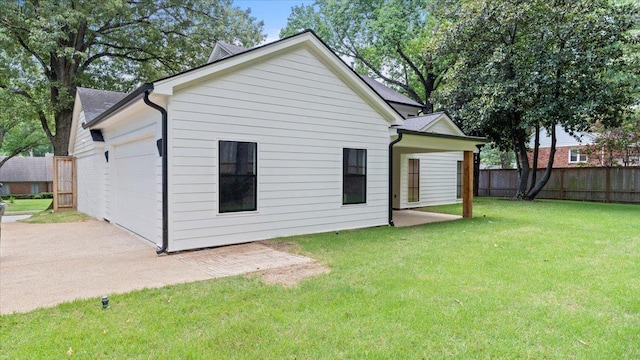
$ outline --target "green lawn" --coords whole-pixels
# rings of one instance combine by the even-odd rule
[[[63,223],[78,222],[85,221],[91,219],[91,217],[83,213],[76,211],[61,211],[54,213],[50,211],[42,211],[44,212],[35,213],[30,217],[26,219],[18,220],[19,222],[35,224],[50,223]]]
[[[14,203],[10,203],[9,199],[2,199],[8,206],[5,211],[6,214],[15,213],[20,213],[39,212],[44,210],[48,208],[52,201],[52,199],[15,199]]]
[[[97,298],[0,318],[0,359],[73,358],[92,359],[165,358],[340,359],[500,358],[607,359],[640,358],[640,206],[548,201],[524,202],[476,198],[475,218],[410,228],[379,228],[288,238],[284,240],[298,244],[301,251],[328,265],[332,271],[309,279],[294,287],[266,285],[257,277],[234,277],[135,292],[122,295],[110,294],[111,308],[103,311]]]

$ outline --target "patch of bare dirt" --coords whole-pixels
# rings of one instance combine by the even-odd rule
[[[285,252],[296,254],[300,254],[300,245],[284,241],[263,240],[265,241],[258,241],[256,242],[272,249]]]
[[[302,280],[314,276],[331,272],[329,267],[314,261],[308,263],[292,265],[278,268],[270,269],[258,272],[257,273],[262,278],[265,283],[272,285],[281,285],[287,287],[295,286]]]

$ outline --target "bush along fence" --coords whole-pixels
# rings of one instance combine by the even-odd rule
[[[553,169],[551,176],[545,187],[536,198],[625,203],[640,203],[640,167],[578,167],[576,168],[563,168]],[[518,170],[480,170],[478,196],[515,197],[518,184]],[[539,169],[537,176],[539,180],[543,175],[544,169]]]

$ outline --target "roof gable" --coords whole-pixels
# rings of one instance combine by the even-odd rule
[[[465,136],[464,132],[452,121],[446,113],[442,112],[438,112],[422,116],[405,119],[404,125],[400,126],[401,129],[423,132],[427,132],[439,134],[459,136]]]
[[[423,105],[388,87],[382,83],[366,75],[358,75],[386,101],[392,103],[401,104],[418,108],[423,108]],[[250,50],[243,47],[219,41],[215,44],[207,63],[209,63]]]
[[[395,125],[401,125],[404,118],[384,100],[382,96],[366,83],[347,65],[338,57],[311,31],[306,31],[296,35],[224,58],[179,74],[159,80],[153,83],[154,93],[162,95],[173,95],[174,91],[235,71],[300,48],[305,48],[333,72],[348,86],[352,89],[389,122]]]
[[[69,153],[73,153],[78,127],[90,122],[97,118],[101,114],[125,98],[128,94],[117,92],[100,90],[78,87],[76,93],[74,105],[69,143],[68,148]]]

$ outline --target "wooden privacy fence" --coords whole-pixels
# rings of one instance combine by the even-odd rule
[[[54,171],[54,198],[53,203],[54,211],[65,210],[75,210],[77,207],[76,198],[76,169],[75,158],[71,157],[56,156],[54,159],[53,173]]]
[[[626,203],[640,203],[640,167],[616,167],[606,168],[584,167],[566,168],[553,169],[550,180],[536,198],[575,200]],[[480,170],[478,196],[515,197],[518,185],[518,170]],[[538,179],[542,178],[545,170],[539,169],[537,175]]]

